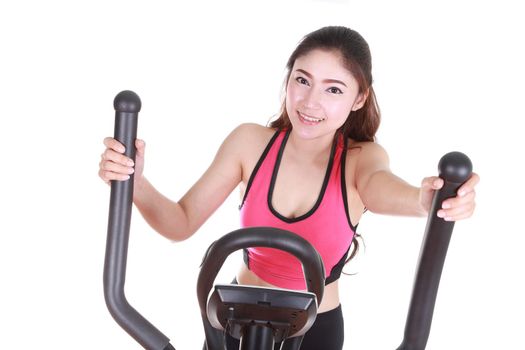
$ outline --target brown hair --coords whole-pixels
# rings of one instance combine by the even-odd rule
[[[357,80],[359,88],[359,93],[368,93],[365,103],[359,110],[351,111],[345,122],[338,130],[345,138],[360,142],[365,141],[373,142],[380,123],[380,112],[372,85],[372,66],[370,49],[364,38],[357,32],[349,28],[341,26],[327,26],[319,29],[306,35],[300,42],[289,58],[286,66],[287,72],[284,84],[286,85],[290,77],[293,66],[297,58],[304,56],[314,50],[319,49],[330,51],[337,51],[341,56],[345,66]],[[284,97],[278,118],[270,123],[270,127],[279,129],[292,128],[286,109],[286,102]],[[360,245],[358,240],[362,236],[356,233],[352,241],[353,249],[346,262],[350,261],[357,254]]]

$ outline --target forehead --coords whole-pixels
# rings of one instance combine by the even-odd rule
[[[323,79],[335,79],[351,81],[356,81],[352,74],[345,65],[342,55],[336,50],[327,50],[315,49],[304,55],[297,58],[294,63],[292,70],[292,72],[298,69],[304,70],[311,74],[316,78]]]

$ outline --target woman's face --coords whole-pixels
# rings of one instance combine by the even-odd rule
[[[364,102],[363,94],[358,94],[359,88],[357,81],[348,69],[343,64],[341,56],[337,51],[314,50],[309,53],[296,59],[291,71],[290,77],[287,84],[286,103],[286,109],[294,131],[303,138],[312,139],[334,133],[337,129],[343,125],[351,111],[361,108]]]

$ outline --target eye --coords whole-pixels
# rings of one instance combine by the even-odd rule
[[[326,90],[329,92],[335,94],[340,94],[344,93],[339,88],[335,87],[331,87]]]
[[[309,85],[309,82],[304,78],[300,76],[295,79],[299,84],[308,85]]]

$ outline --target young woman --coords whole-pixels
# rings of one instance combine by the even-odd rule
[[[111,137],[104,140],[105,148],[99,167],[99,175],[104,181],[125,180],[135,172],[134,203],[146,220],[157,232],[174,241],[181,241],[193,235],[239,184],[243,195],[240,212],[242,227],[271,226],[292,231],[308,239],[321,254],[326,272],[325,292],[316,321],[303,340],[302,349],[341,350],[344,338],[343,318],[339,298],[338,279],[350,253],[352,242],[357,248],[356,227],[365,208],[373,212],[392,215],[425,216],[429,210],[434,191],[442,187],[442,180],[434,176],[423,179],[420,187],[413,187],[390,172],[387,152],[373,140],[381,119],[372,86],[371,57],[367,43],[357,32],[345,27],[325,27],[306,35],[292,54],[287,64],[286,92],[280,116],[269,127],[252,124],[239,125],[224,141],[207,171],[178,202],[170,200],[157,191],[143,175],[145,144],[141,139],[136,141],[137,152],[135,164],[123,155],[124,147]],[[237,283],[298,289],[305,289],[300,263],[285,253],[269,249],[253,248],[245,252],[245,260],[237,275]],[[475,187],[480,178],[475,174],[459,189],[457,197],[446,200],[437,215],[447,220],[460,220],[472,215],[475,205]],[[228,338],[228,349],[238,349],[238,342]]]

